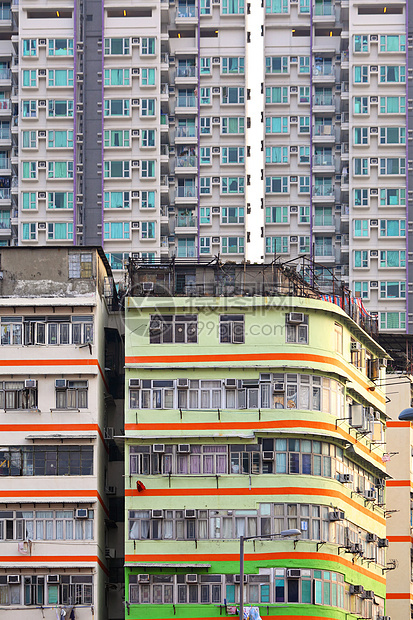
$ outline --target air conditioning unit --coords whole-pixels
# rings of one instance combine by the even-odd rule
[[[296,86],[291,86],[290,89],[290,93],[298,93],[298,87]]]
[[[218,57],[213,57],[212,62],[212,64],[216,64],[216,65],[220,64],[220,58]]]
[[[272,451],[264,451],[262,455],[263,462],[264,461],[273,461],[274,459],[274,452]]]
[[[376,158],[370,158],[370,164],[373,165],[378,165],[378,159]]]
[[[178,445],[177,449],[178,453],[190,453],[190,444],[178,444]]]
[[[366,534],[366,542],[371,543],[373,543],[377,541],[378,540],[378,536],[375,534],[370,532]]]
[[[370,288],[378,288],[378,281],[370,281]]]
[[[46,223],[41,222],[39,223],[38,224],[38,230],[46,230]]]
[[[184,513],[185,519],[195,519],[196,517],[196,510],[192,509],[185,509]]]
[[[290,213],[298,213],[298,206],[297,206],[293,205],[295,206],[290,206]]]
[[[46,161],[39,161],[38,164],[38,168],[46,168]]]
[[[376,188],[371,188],[370,190],[370,194],[371,196],[375,196],[378,195],[378,189]]]
[[[138,68],[132,68],[131,72],[133,76],[134,75],[139,75],[140,73],[140,69]]]
[[[131,378],[130,380],[129,378],[129,387],[136,388],[140,388],[140,379]]]
[[[106,495],[116,495],[116,486],[110,485],[105,487],[105,491]]]
[[[198,575],[196,574],[186,574],[186,582],[189,583],[197,583],[198,581]]]
[[[138,582],[141,583],[149,583],[150,579],[150,575],[148,574],[139,574],[138,577]]]
[[[59,583],[60,579],[60,575],[56,574],[50,574],[52,575],[47,575],[46,581],[48,582],[46,583],[53,583],[55,584]]]
[[[298,237],[296,236],[290,236],[290,243],[298,243]]]
[[[378,127],[376,126],[372,127],[370,127],[370,133],[373,134],[377,134],[378,132]]]
[[[232,378],[228,378],[224,380],[224,387],[227,389],[235,389],[237,386],[237,379]]]
[[[349,590],[350,594],[356,595],[360,595],[363,594],[364,590],[364,587],[361,585],[357,585],[351,584]]]
[[[215,185],[219,184],[220,182],[220,178],[218,177],[212,177],[212,184]]]
[[[337,510],[335,511],[329,512],[328,515],[329,521],[335,522],[336,521],[340,521],[344,520],[345,516],[345,513],[342,511]]]
[[[55,388],[66,388],[67,386],[67,380],[65,379],[56,379],[55,382]]]
[[[164,517],[164,511],[161,509],[153,509],[151,512],[152,518],[161,519]]]
[[[135,260],[139,259],[139,253],[132,253],[132,259],[136,259]]]
[[[221,91],[220,87],[213,87],[212,90],[212,94],[220,94],[220,89]]]
[[[145,292],[149,292],[154,290],[154,283],[152,282],[143,282],[142,285],[142,290]]]
[[[339,482],[344,483],[352,483],[353,481],[353,475],[351,474],[339,474]]]
[[[371,96],[370,99],[370,103],[378,103],[378,97],[376,96]]]
[[[234,575],[234,582],[236,583],[240,583],[241,579],[239,574],[235,574],[237,575]],[[244,583],[247,583],[248,579],[247,575],[244,574]]]
[[[364,497],[369,500],[375,500],[376,498],[376,490],[374,489],[368,489],[364,491]]]
[[[389,540],[386,538],[378,538],[377,543],[379,548],[387,548],[389,545]]]
[[[370,66],[370,71],[371,73],[376,72],[378,72],[378,66]]]
[[[379,257],[378,256],[378,250],[370,250],[370,257],[375,258]]]
[[[75,518],[78,519],[87,519],[88,517],[88,509],[84,508],[77,508],[75,512]]]
[[[139,107],[140,103],[139,99],[132,99],[132,106],[137,107]]]
[[[107,439],[113,439],[114,435],[114,428],[112,427],[105,427],[104,430],[104,438]]]
[[[212,214],[219,214],[220,212],[220,207],[212,207]]]
[[[362,553],[362,545],[359,543],[350,543],[347,548],[350,553]]]
[[[39,77],[46,76],[46,69],[39,69],[38,72]]]
[[[301,577],[301,569],[293,568],[289,569],[287,569],[286,574],[287,578],[295,578],[297,579]]]
[[[296,116],[291,116],[290,119],[290,123],[298,123],[298,117]]]
[[[378,35],[370,35],[370,41],[373,42],[378,42]]]
[[[365,590],[363,594],[363,598],[365,599],[374,600],[375,596],[375,595],[374,591],[370,590]]]
[[[140,163],[139,160],[133,160],[131,166],[133,168],[139,168]]]
[[[78,52],[83,52],[83,42],[78,42],[76,46]]]
[[[212,147],[212,154],[219,154],[220,152],[220,147]]]
[[[298,151],[298,146],[290,146],[290,153],[297,153]]]
[[[162,322],[159,320],[151,320],[150,323],[150,330],[153,332],[161,331],[162,326]]]
[[[212,244],[219,244],[220,242],[220,238],[218,237],[212,237]]]
[[[45,138],[46,136],[46,131],[42,130],[38,131],[38,137],[41,138]]]
[[[379,615],[378,615],[376,619],[377,620],[391,620],[391,617],[386,615],[387,616]]]
[[[77,103],[77,104],[76,108],[78,112],[83,112],[83,103]]]
[[[165,444],[153,444],[152,448],[152,452],[155,453],[164,453],[165,451]]]
[[[22,576],[13,574],[14,575],[7,575],[7,583],[12,584],[19,584],[21,580],[21,577]]]
[[[38,104],[40,108],[41,107],[46,107],[46,100],[39,100]]]
[[[298,62],[298,57],[292,56],[290,58],[290,63],[294,63],[294,64]]]
[[[180,380],[178,377],[177,382],[177,387],[183,389],[183,388],[185,389],[189,388],[189,379],[185,378],[181,378]]]
[[[218,124],[219,126],[220,122],[220,118],[218,117],[213,117],[212,120],[212,124]]]
[[[285,386],[284,382],[276,382],[274,383],[273,384],[273,392],[284,392],[285,388]]]
[[[115,558],[116,556],[116,550],[113,548],[105,548],[105,558],[107,559],[111,558]]]
[[[370,220],[370,226],[373,227],[377,227],[378,225],[378,220]]]
[[[135,230],[139,230],[140,224],[139,222],[132,222],[131,225],[131,229]]]
[[[27,388],[36,388],[37,386],[37,380],[29,379],[31,380],[25,380],[24,383],[24,387]]]
[[[287,322],[291,324],[300,324],[304,322],[304,313],[292,312],[287,315]]]
[[[132,137],[139,137],[139,130],[134,129],[133,131],[132,129]]]
[[[39,39],[39,46],[45,46],[46,44],[46,39]]]

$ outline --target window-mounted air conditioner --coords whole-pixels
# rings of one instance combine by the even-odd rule
[[[195,519],[196,517],[196,510],[192,509],[187,509],[184,511],[184,515],[185,519]]]
[[[178,453],[186,453],[186,454],[190,453],[190,444],[178,444],[178,445],[177,449]]]
[[[12,584],[19,584],[21,580],[21,576],[19,575],[11,574],[13,575],[7,575],[7,583]]]
[[[154,290],[154,283],[152,282],[143,282],[142,285],[142,290],[145,292],[149,292]]]
[[[177,382],[177,387],[181,389],[185,389],[189,388],[189,379],[187,378],[183,378],[179,379],[178,377]]]
[[[287,322],[291,324],[300,324],[304,322],[304,313],[292,312],[287,315]]]
[[[36,388],[37,386],[37,380],[31,379],[29,380],[25,380],[24,383],[25,388]]]
[[[344,519],[345,515],[343,511],[342,511],[336,510],[338,511],[333,511],[328,513],[329,522],[330,521],[334,522],[337,521],[341,521]]]
[[[164,511],[161,509],[154,509],[151,511],[152,517],[152,518],[161,519],[164,517]]]
[[[131,229],[135,230],[139,230],[140,224],[139,222],[132,222],[131,225]]]
[[[344,483],[352,483],[353,481],[353,475],[351,474],[339,474],[339,482]]]
[[[150,579],[150,578],[149,574],[139,574],[138,577],[138,582],[141,583],[149,583]]]
[[[65,379],[56,379],[55,382],[55,388],[66,388],[67,386],[67,380]]]
[[[234,582],[236,583],[240,583],[241,579],[241,576],[239,574],[235,574],[237,575],[234,575]],[[248,576],[244,574],[244,583],[247,583],[248,577]]]
[[[152,452],[155,453],[164,453],[165,451],[165,444],[153,444],[152,448]]]
[[[301,577],[301,569],[293,568],[289,568],[291,569],[287,569],[286,574],[287,578],[297,578],[297,579]]]
[[[274,459],[274,452],[272,451],[265,451],[262,453],[262,457],[263,461],[273,461]]]
[[[187,574],[186,577],[186,582],[189,583],[197,583],[198,581],[198,575],[196,574]]]
[[[52,583],[56,584],[60,582],[60,575],[56,574],[50,574],[52,575],[47,575],[47,577],[46,579],[47,583]]]
[[[84,508],[77,508],[75,512],[75,518],[78,519],[87,519],[88,517],[88,509]]]
[[[140,380],[141,379],[131,378],[129,380],[129,387],[132,388],[140,388],[141,383]]]

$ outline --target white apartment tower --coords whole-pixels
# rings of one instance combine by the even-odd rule
[[[1,190],[9,202],[0,222],[10,221],[6,244],[13,233],[19,244],[101,244],[120,279],[127,257],[156,261],[170,258],[211,259],[218,254],[225,260],[263,262],[309,256],[321,264],[316,275],[328,281],[331,271],[377,314],[381,330],[409,331],[408,283],[409,160],[409,110],[410,46],[408,4],[405,0],[151,0],[137,2],[112,0],[64,0],[46,1],[22,0],[15,6],[2,2],[4,30],[13,35],[0,41],[0,50],[9,50],[4,62],[4,131],[11,126],[13,143],[4,144],[4,179],[12,181]]]

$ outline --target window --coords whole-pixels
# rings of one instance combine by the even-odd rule
[[[200,224],[211,224],[211,209],[208,207],[200,207],[199,211],[200,215]]]
[[[35,100],[23,100],[22,103],[22,117],[25,118],[33,118],[37,117],[37,101]]]
[[[380,262],[379,264],[380,268],[397,268],[406,266],[406,252],[397,250],[384,250],[380,252]]]
[[[73,130],[53,131],[48,130],[48,148],[73,148]]]
[[[369,282],[365,281],[355,281],[354,284],[354,294],[355,298],[368,299],[369,299]]]
[[[146,239],[155,239],[155,222],[141,222],[141,239],[145,240]]]
[[[23,131],[22,134],[22,142],[21,147],[24,148],[37,148],[37,132],[35,131]]]
[[[289,176],[284,176],[282,177],[265,177],[265,191],[268,195],[268,193],[289,193]]]
[[[380,144],[405,144],[406,136],[405,127],[380,127]]]
[[[405,114],[406,106],[406,100],[405,96],[398,97],[396,96],[390,96],[386,97],[380,97],[380,114]]]
[[[353,144],[356,145],[368,145],[369,143],[369,128],[367,127],[355,127],[354,130],[354,139]]]
[[[155,167],[156,161],[154,160],[143,160],[141,161],[141,165],[140,174],[141,178],[155,178],[156,174],[156,170]]]
[[[244,74],[245,70],[245,61],[244,57],[223,57],[221,60],[221,74]]]
[[[73,240],[73,222],[63,223],[48,223],[47,228],[47,240]]]
[[[380,283],[380,299],[406,299],[406,281],[384,281]]]
[[[200,60],[200,74],[203,75],[210,75],[211,73],[211,57],[202,57]]]
[[[299,92],[299,104],[308,103],[310,102],[310,90],[308,86],[301,86]]]
[[[156,51],[156,39],[153,37],[142,37],[141,39],[140,54],[143,55],[155,55]]]
[[[23,223],[22,226],[22,239],[23,241],[30,240],[37,240],[37,224],[35,223]]]
[[[49,39],[48,44],[48,56],[73,56],[73,39]]]
[[[354,114],[369,114],[369,98],[367,97],[354,97]]]
[[[299,74],[308,74],[310,71],[310,57],[308,56],[300,56],[299,59]]]
[[[69,278],[78,279],[90,279],[93,275],[93,255],[88,252],[83,252],[79,253],[69,253]]]
[[[130,161],[104,161],[104,178],[130,178]]]
[[[1,462],[5,464],[0,468],[0,476],[26,476],[93,475],[93,447],[80,445],[34,445],[32,446],[11,446],[4,450],[0,450],[0,456]]]
[[[265,6],[267,14],[281,14],[279,13],[288,14],[289,12],[289,0],[266,0],[266,4]]]
[[[299,133],[309,133],[310,129],[310,117],[308,116],[300,116],[299,119]]]
[[[406,329],[406,312],[380,312],[380,329],[390,330],[397,329]]]
[[[87,409],[88,405],[88,381],[83,381],[67,380],[65,387],[57,388],[56,386],[56,409]]]
[[[300,146],[299,155],[299,163],[302,164],[308,164],[310,161],[310,147],[308,146]]]
[[[130,86],[130,69],[104,69],[104,86]],[[142,68],[141,71],[145,71]]]
[[[76,519],[74,510],[19,510],[15,511],[11,510],[1,511],[0,522],[0,540],[93,540],[93,526],[94,510],[88,510],[88,515],[86,519]]]
[[[130,147],[130,130],[104,130],[104,147]],[[143,135],[143,132],[153,131],[155,130],[141,130],[141,135]]]
[[[200,254],[210,254],[211,252],[211,238],[209,237],[200,237]]]
[[[200,164],[203,165],[210,165],[211,163],[211,147],[200,147]]]
[[[104,194],[104,208],[107,209],[111,208],[114,209],[128,209],[131,207],[130,200],[130,191],[121,192],[123,191],[111,191],[113,192],[105,191]]]
[[[334,224],[332,209],[331,207],[323,207],[315,206],[314,213],[314,226],[333,226]]]
[[[130,99],[105,99],[104,104],[104,116],[130,116]]]
[[[203,105],[210,105],[211,103],[211,91],[210,87],[202,87],[200,90],[200,104]]]
[[[23,45],[23,56],[37,56],[37,39],[23,39],[22,43]]]
[[[62,179],[63,178],[73,178],[73,168],[74,164],[73,161],[63,161],[59,162],[49,161],[48,164],[48,178]]]
[[[245,160],[244,155],[245,150],[244,147],[221,147],[221,164],[243,164]]]
[[[244,177],[221,177],[221,193],[224,194],[230,193],[235,194],[244,194],[244,185],[245,181]]]
[[[73,209],[73,192],[48,192],[48,198],[47,209]]]
[[[265,252],[268,254],[276,254],[289,253],[289,240],[288,236],[278,236],[274,237],[265,237]]]
[[[380,237],[406,237],[406,221],[403,219],[399,220],[398,219],[394,220],[380,220]]]
[[[126,266],[129,261],[130,255],[129,257],[129,252],[110,252],[105,254],[107,258],[112,270],[124,270]]]
[[[368,35],[355,35],[354,38],[354,52],[357,53],[368,53],[369,51]]]
[[[299,8],[299,12],[303,14],[308,14],[310,11],[310,0],[300,0]]]
[[[357,84],[368,84],[369,82],[369,66],[365,65],[362,66],[358,65],[354,65],[353,71],[354,77],[354,83]]]
[[[223,86],[222,89],[222,104],[244,104],[244,87],[227,87]]]
[[[289,223],[289,207],[266,207],[265,211],[266,213],[266,223]]]
[[[201,177],[199,178],[200,184],[200,194],[204,194],[206,195],[211,194],[211,177]],[[194,188],[190,187],[192,188],[194,192]]]
[[[358,251],[354,251],[354,267],[357,268],[368,268],[369,266],[369,256],[368,251],[364,250],[356,250]]]
[[[145,116],[155,116],[155,110],[156,100],[154,99],[141,99],[140,102],[140,116],[144,117]]]
[[[288,104],[289,100],[288,93],[288,87],[267,87],[265,90],[266,104]]]
[[[114,240],[121,239],[130,239],[130,222],[104,222],[104,239],[110,239]]]
[[[395,66],[380,66],[380,83],[405,83],[406,79],[406,70],[404,65],[397,65]]]
[[[354,176],[368,176],[369,174],[369,159],[367,158],[353,158],[353,172]]]
[[[245,121],[244,117],[222,117],[221,122],[221,134],[244,134],[245,130]],[[202,126],[202,117],[201,119],[201,128]],[[202,128],[201,131],[202,134]]]
[[[236,315],[220,315],[219,320],[219,332],[220,336],[219,339],[220,343],[244,343],[245,339],[245,332],[244,315],[234,314]]]
[[[211,118],[209,117],[200,117],[200,131],[201,135],[210,135],[211,133]]]
[[[406,203],[405,194],[406,192],[405,188],[396,189],[394,188],[387,189],[380,189],[380,206],[404,206]]]
[[[57,70],[53,70],[49,69],[48,72],[48,87],[62,87],[73,86],[73,70],[65,70],[61,69]]]
[[[106,38],[104,42],[104,55],[130,55],[130,38]]]
[[[140,208],[145,209],[152,209],[156,207],[155,200],[155,191],[146,191],[146,190],[140,192],[141,200],[140,204]]]
[[[310,207],[308,206],[300,206],[299,209],[299,223],[301,224],[305,224],[310,222]]]
[[[268,74],[289,74],[289,56],[273,56],[271,57],[265,57],[265,72]]]
[[[210,15],[211,13],[211,0],[200,0],[201,2],[200,7],[201,11],[201,15]]]
[[[299,179],[299,193],[310,193],[310,177],[308,176],[300,176]]]
[[[368,189],[354,189],[354,205],[355,207],[359,206],[360,207],[369,205],[369,193]]]
[[[286,337],[286,342],[291,343],[308,344],[308,327],[309,319],[308,315],[302,315],[302,317],[297,317],[297,321],[293,315],[301,313],[287,313],[285,317]]]
[[[183,344],[188,343],[188,344],[197,343],[198,327],[198,319],[197,315],[151,315],[149,330],[149,340],[151,344],[179,343]]]
[[[24,210],[33,209],[37,209],[37,196],[36,192],[23,192],[22,195],[22,207]]]
[[[406,172],[406,162],[405,158],[401,158],[395,157],[397,158],[380,158],[380,175],[404,175]]]
[[[406,52],[406,39],[405,35],[380,35],[380,52]]]
[[[37,162],[35,161],[25,161],[23,162],[22,163],[22,178],[25,179],[37,179]]]
[[[25,381],[5,381],[0,383],[0,408],[5,410],[37,409],[37,404],[38,392],[37,387],[31,388],[25,388]],[[11,321],[14,319],[7,319],[3,321],[4,317],[2,317],[1,326],[1,345],[15,344],[13,345],[22,344],[22,335],[21,330],[22,324],[15,322],[7,322],[7,320]]]
[[[289,163],[289,150],[287,146],[284,147],[266,147],[265,151],[266,153],[266,164],[273,163]]]
[[[37,71],[35,70],[23,70],[22,75],[23,78],[22,83],[23,87],[37,87]]]
[[[300,236],[299,239],[299,253],[309,253],[310,244],[310,240],[309,236]]]
[[[64,574],[58,576],[58,584],[48,583],[46,575],[23,575],[20,584],[8,584],[6,575],[0,578],[0,599],[2,605],[8,605],[43,606],[47,604],[54,606],[58,604],[68,605],[73,604],[78,605],[82,604],[90,606],[93,602],[93,587],[92,583],[93,579],[92,575],[80,575],[72,576]]]
[[[73,117],[73,100],[49,100],[48,105],[48,116],[57,118],[62,117]]]
[[[272,133],[289,133],[289,117],[266,117],[265,122],[266,122],[265,131],[267,134]]]
[[[222,15],[231,14],[244,14],[244,0],[222,0]]]
[[[221,224],[244,224],[244,207],[221,207]]]
[[[235,253],[240,254],[244,253],[244,237],[221,237],[221,252],[224,254],[231,254]]]
[[[155,68],[141,68],[140,71],[140,85],[143,86],[155,86],[156,80],[156,72]]]

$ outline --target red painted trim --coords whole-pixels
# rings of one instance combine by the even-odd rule
[[[411,486],[411,482],[408,480],[386,480],[386,487],[409,487]]]
[[[402,427],[404,428],[412,426],[410,421],[396,421],[388,420],[386,423],[387,427]]]
[[[411,536],[392,536],[388,535],[387,538],[390,542],[406,542],[413,543],[413,537]]]
[[[386,593],[386,599],[413,599],[413,595],[410,593]]]

